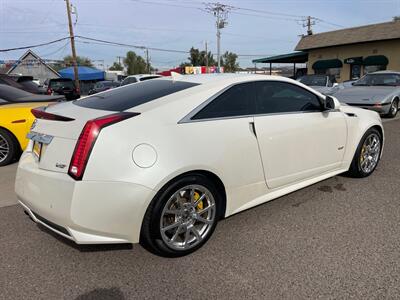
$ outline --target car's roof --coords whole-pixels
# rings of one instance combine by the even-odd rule
[[[393,74],[400,75],[400,72],[391,70],[384,70],[382,71],[378,71],[371,73],[368,74]]]
[[[199,104],[206,99],[219,92],[224,88],[234,84],[243,83],[254,81],[274,81],[285,82],[301,86],[305,89],[309,90],[323,98],[321,93],[301,83],[289,78],[280,76],[261,74],[238,74],[232,73],[220,74],[222,73],[209,74],[183,75],[175,73],[171,76],[158,78],[151,81],[154,82],[166,80],[170,81],[194,83],[194,86],[183,90],[140,105],[132,110],[137,112],[138,108],[142,112],[158,108],[162,109],[162,106],[169,105],[173,103],[182,103],[177,107],[191,106],[190,102],[186,100],[189,98],[193,101],[199,101]]]
[[[247,81],[258,80],[276,80],[291,81],[288,78],[279,76],[262,74],[247,74],[225,73],[215,73],[211,74],[207,74],[185,75],[177,74],[172,76],[163,78],[164,79],[197,83],[199,84],[218,83],[218,82],[225,83],[235,83],[243,81],[243,82]]]
[[[154,74],[137,74],[133,75],[130,75],[125,78],[130,78],[134,77],[136,78],[151,77],[149,76],[154,77],[152,76],[157,77],[162,77],[162,75]]]

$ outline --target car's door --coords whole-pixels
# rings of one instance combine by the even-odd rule
[[[347,136],[347,126],[343,115],[339,110],[322,111],[321,100],[313,93],[295,84],[277,81],[259,81],[255,83],[256,97],[256,107],[255,126],[264,169],[266,182],[269,188],[276,188],[310,178],[340,168],[344,154]]]
[[[248,201],[265,194],[266,190],[264,174],[256,136],[254,130],[255,95],[253,83],[240,83],[230,87],[206,102],[194,112],[187,121],[184,127],[186,131],[181,132],[185,136],[192,136],[193,146],[190,151],[193,151],[193,157],[202,158],[220,174],[225,186],[229,188],[229,200],[227,211],[233,211],[242,206]]]

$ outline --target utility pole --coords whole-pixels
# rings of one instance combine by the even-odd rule
[[[124,58],[120,56],[117,56],[118,62],[118,64],[122,65],[121,64],[121,58]]]
[[[315,26],[315,18],[310,16],[307,17],[307,18],[303,20],[303,27],[307,27],[307,35],[311,35],[313,34],[312,27],[314,24]]]
[[[149,57],[148,48],[145,49],[146,57],[146,63],[147,73],[150,74],[151,70],[150,71],[150,66]]]
[[[220,63],[220,56],[221,58],[220,51],[220,50],[221,29],[225,28],[228,23],[226,22],[228,15],[229,11],[233,9],[235,7],[223,4],[216,2],[218,3],[206,3],[206,7],[205,10],[212,14],[217,18],[216,22],[217,34],[216,32],[217,40],[217,54],[218,68],[219,70],[221,66]]]
[[[205,42],[205,55],[206,69],[206,73],[208,73],[208,62],[209,64],[208,59],[208,44],[206,40]]]
[[[72,54],[73,65],[74,71],[74,75],[75,85],[77,90],[80,91],[79,77],[78,73],[78,69],[76,53],[75,44],[75,40],[73,30],[71,14],[71,8],[69,0],[65,0],[66,2],[68,19],[69,27],[70,38]]]

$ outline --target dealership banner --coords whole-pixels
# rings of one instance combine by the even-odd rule
[[[184,73],[187,74],[197,74],[216,73],[222,73],[224,72],[224,68],[223,67],[217,68],[219,67],[212,66],[207,68],[206,66],[195,66],[197,67],[190,66],[186,66],[184,70]]]

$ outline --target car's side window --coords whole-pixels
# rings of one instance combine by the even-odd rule
[[[255,82],[256,98],[256,106],[257,114],[283,113],[296,112],[302,112],[321,111],[321,104],[317,96],[303,88],[289,83],[274,81],[259,81]]]
[[[140,81],[143,81],[152,79],[159,78],[159,76],[147,76],[149,77],[140,78]]]
[[[216,118],[232,117],[239,116],[243,116],[247,115],[254,114],[255,110],[255,104],[254,83],[243,83],[232,86],[214,99],[206,106],[202,109],[195,115],[191,118],[194,120]]]

